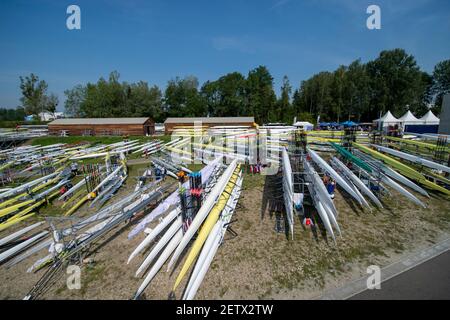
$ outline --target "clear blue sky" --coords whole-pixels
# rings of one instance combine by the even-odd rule
[[[437,62],[450,58],[450,1],[446,0],[253,0],[189,0],[181,1],[159,0],[101,0],[97,1],[31,0],[1,0],[0,5],[0,107],[15,107],[20,104],[19,76],[34,73],[49,83],[49,92],[55,92],[60,98],[59,110],[63,110],[64,90],[80,83],[94,82],[101,76],[105,77],[113,70],[118,70],[123,81],[144,80],[163,88],[168,80],[176,76],[195,75],[200,81],[213,80],[229,72],[238,71],[246,75],[249,70],[259,65],[266,65],[274,76],[277,93],[283,75],[287,75],[295,88],[301,81],[322,70],[333,70],[341,64],[347,64],[358,58],[367,61],[376,57],[381,50],[399,47],[414,55],[423,70],[431,72]],[[382,15],[382,30],[371,31],[366,28],[366,8],[371,4],[380,5]],[[81,30],[69,31],[66,27],[66,7],[74,3],[81,7]]]

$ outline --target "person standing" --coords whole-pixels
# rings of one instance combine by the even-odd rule
[[[329,193],[331,198],[334,199],[335,196],[334,191],[335,193],[335,188],[336,184],[334,180],[332,179],[330,179],[329,183],[328,181],[327,189],[328,193]]]

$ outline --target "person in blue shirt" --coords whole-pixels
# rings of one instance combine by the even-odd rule
[[[334,195],[336,184],[334,180],[332,179],[330,179],[326,187],[327,187],[327,190],[330,195],[333,200],[335,195]]]

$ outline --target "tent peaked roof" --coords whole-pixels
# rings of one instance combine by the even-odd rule
[[[439,124],[440,120],[440,119],[433,114],[431,110],[429,110],[420,120],[427,124]]]
[[[298,121],[292,125],[295,126],[305,126],[314,127],[314,125],[312,123],[304,121]]]
[[[394,117],[390,111],[387,111],[386,114],[376,121],[387,122],[385,123],[394,122],[399,122],[400,120]]]
[[[423,122],[417,118],[408,110],[403,116],[398,119],[406,123],[419,122]]]

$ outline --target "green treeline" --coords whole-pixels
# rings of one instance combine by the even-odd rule
[[[107,79],[101,78],[95,83],[81,84],[65,91],[65,111],[68,116],[79,117],[118,117],[151,116],[158,122],[164,121],[166,117],[210,116],[255,116],[257,123],[278,122],[292,123],[293,119],[313,121],[320,115],[321,121],[370,121],[378,117],[381,112],[391,110],[395,116],[400,116],[408,109],[419,116],[423,115],[432,103],[434,113],[439,114],[443,95],[450,92],[450,59],[437,64],[432,74],[422,71],[413,56],[400,49],[382,51],[377,58],[366,63],[357,60],[346,66],[341,66],[334,71],[323,71],[300,83],[298,87],[292,87],[287,76],[283,78],[279,96],[275,95],[274,80],[267,67],[261,66],[249,71],[247,75],[236,72],[229,73],[216,80],[206,82],[200,86],[198,79],[194,76],[171,79],[163,90],[142,80],[136,83],[120,82],[119,72],[112,72]],[[34,114],[40,110],[54,110],[58,101],[54,95],[46,93],[47,85],[32,74],[31,77],[21,78],[22,98],[23,107],[28,114]]]
[[[407,54],[402,48],[389,51],[384,51],[375,59],[364,64],[359,60],[354,61],[348,66],[341,66],[333,72],[321,72],[302,82],[299,89],[294,92],[293,99],[293,109],[297,112],[307,112],[316,117],[320,115],[323,121],[340,121],[351,120],[359,122],[372,120],[378,118],[380,114],[389,110],[398,117],[404,114],[408,109],[419,116],[425,114],[430,104],[434,102],[433,112],[439,114],[443,95],[450,92],[450,59],[437,64],[432,75],[420,70],[413,56]]]
[[[23,121],[26,115],[24,108],[18,107],[20,108],[14,109],[6,109],[0,108],[0,121]]]

